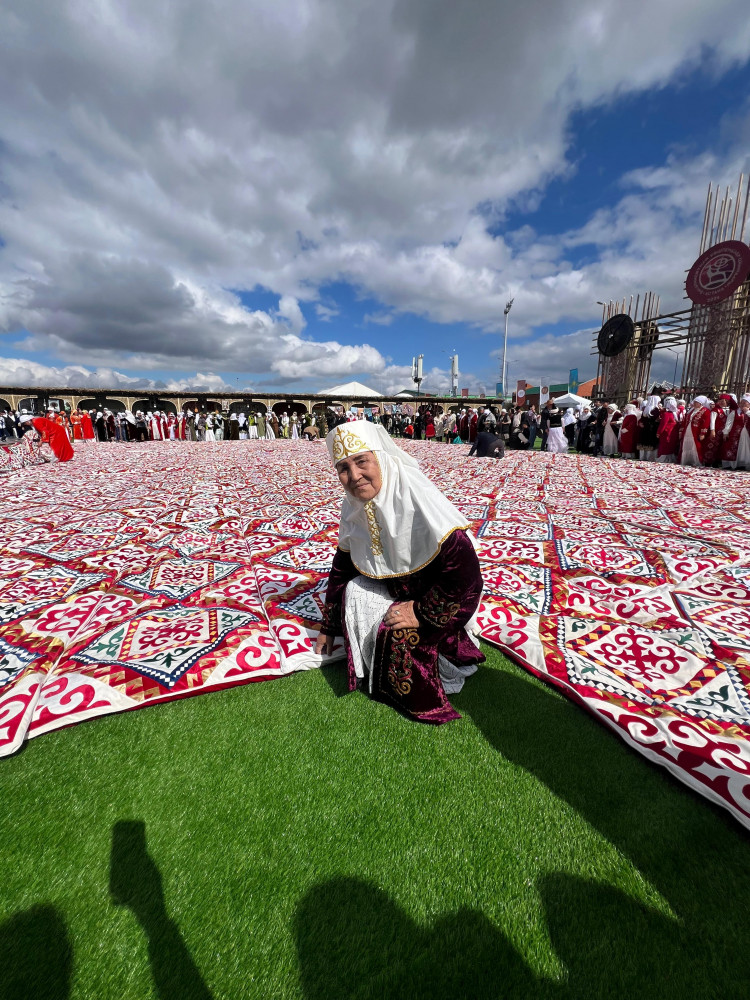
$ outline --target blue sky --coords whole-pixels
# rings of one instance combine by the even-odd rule
[[[509,378],[563,380],[577,366],[581,380],[596,373],[589,345],[602,313],[595,300],[656,291],[665,308],[681,308],[684,272],[696,257],[708,182],[736,185],[740,171],[750,169],[750,23],[743,0],[659,1],[641,12],[620,0],[542,0],[543,11],[473,0],[458,14],[452,5],[415,0],[351,4],[313,0],[243,3],[227,0],[220,23],[199,4],[112,5],[106,25],[44,0],[31,4],[12,0],[13,17],[1,40],[0,81],[7,96],[0,114],[0,380],[5,384],[206,386],[312,391],[355,378],[388,392],[407,386],[412,355],[424,353],[425,389],[447,388],[450,352],[459,353],[462,386],[491,392],[499,376],[504,302],[513,295],[508,344]],[[655,358],[655,375],[672,373],[674,358]]]

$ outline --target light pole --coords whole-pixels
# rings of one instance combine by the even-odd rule
[[[680,357],[679,353],[673,349],[666,347],[665,349],[676,355],[675,365],[673,378],[673,382],[672,387],[674,392],[676,386],[676,381],[677,367],[678,361]]]
[[[506,393],[506,363],[507,347],[508,325],[508,316],[514,301],[513,296],[506,304],[504,311],[505,325],[503,354],[502,377],[502,394],[504,399]]]
[[[416,383],[417,389],[417,398],[419,398],[419,391],[421,382],[423,379],[423,359],[424,355],[421,354],[413,358],[412,369],[412,380]]]

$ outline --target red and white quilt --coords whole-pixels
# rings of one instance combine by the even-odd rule
[[[336,538],[341,492],[322,445],[294,441],[204,443],[172,442],[81,447],[68,464],[19,469],[4,475],[0,543],[0,755],[11,753],[32,736],[96,716],[306,669],[318,663],[311,655]],[[469,459],[463,447],[411,441],[403,445],[473,524],[486,584],[478,621],[484,638],[595,714],[632,746],[750,826],[750,513],[745,474],[590,458],[513,452],[503,461]]]

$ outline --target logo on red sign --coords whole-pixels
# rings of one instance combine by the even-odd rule
[[[720,243],[710,248],[701,255],[691,268],[686,281],[686,292],[693,302],[700,305],[710,305],[730,297],[750,275],[750,247],[740,241],[732,240]]]

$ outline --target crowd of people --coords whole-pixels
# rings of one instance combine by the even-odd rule
[[[750,392],[738,400],[733,394],[720,393],[714,401],[700,394],[689,403],[672,395],[635,398],[621,409],[607,400],[562,410],[552,398],[537,412],[535,405],[502,407],[489,404],[480,409],[467,407],[447,414],[430,404],[397,408],[402,412],[378,412],[378,408],[365,409],[366,421],[382,425],[390,436],[471,445],[470,455],[502,457],[507,449],[534,449],[539,437],[541,450],[560,454],[575,449],[578,453],[732,469],[750,469]],[[186,409],[180,413],[97,410],[48,411],[45,417],[63,429],[71,442],[185,441],[206,442],[281,438],[319,440],[336,426],[362,418],[361,408],[330,407],[315,412],[205,411]],[[33,428],[34,415],[25,410],[6,411],[0,414],[0,441],[22,437]]]

